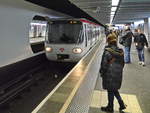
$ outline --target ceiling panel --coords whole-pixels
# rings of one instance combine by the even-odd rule
[[[47,0],[27,0],[25,1],[30,1],[33,3],[35,3],[48,8],[64,13],[77,18],[87,18],[96,22],[100,23],[105,24],[110,22],[110,17],[112,0],[57,0],[53,1]],[[139,20],[150,17],[150,0],[120,0],[119,5],[115,14],[113,21],[114,24],[121,23],[125,23],[134,22],[135,20]],[[86,11],[86,15],[85,13]]]
[[[150,0],[121,0],[120,5],[119,5],[115,16],[113,22],[114,24],[121,23],[126,23],[133,22],[137,20],[139,20],[150,17]]]
[[[50,8],[48,9],[54,10],[61,13],[66,14],[66,17],[71,17],[69,16],[76,18],[85,18],[94,22],[103,26],[104,26],[103,24],[98,21],[93,17],[88,14],[84,11],[79,8],[71,2],[68,0],[53,0],[55,1],[49,0],[24,0],[38,5],[39,5],[43,7]]]
[[[81,9],[87,13],[91,16],[93,17],[98,21],[103,24],[109,23],[110,21],[111,4],[111,2],[113,0],[68,0],[71,2]]]

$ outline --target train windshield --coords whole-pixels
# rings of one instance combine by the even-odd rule
[[[83,42],[83,38],[82,34],[83,36],[82,29],[82,24],[72,24],[66,23],[62,24],[62,23],[60,24],[57,23],[53,24],[49,24],[48,29],[48,35],[47,39],[49,43],[62,44],[76,44],[81,43]]]

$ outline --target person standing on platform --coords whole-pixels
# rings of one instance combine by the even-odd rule
[[[113,106],[114,108],[114,97],[116,97],[120,106],[119,110],[122,111],[124,109],[126,109],[126,106],[123,101],[120,95],[118,90],[120,89],[122,82],[122,76],[124,65],[124,55],[123,50],[118,47],[117,45],[117,41],[115,35],[109,35],[107,39],[108,46],[105,46],[104,52],[102,56],[101,66],[100,70],[100,74],[102,78],[102,83],[103,89],[106,89],[108,94],[108,105],[104,107],[101,107],[101,110],[104,111],[108,112],[112,112],[114,111]]]
[[[108,28],[105,28],[105,32],[106,38],[110,33]]]
[[[121,37],[123,41],[124,50],[125,54],[124,61],[125,59],[125,63],[131,63],[130,50],[131,50],[132,38],[133,34],[130,29],[129,27],[126,31],[126,34],[122,37]]]
[[[106,38],[106,42],[107,44],[107,39],[109,36],[113,36],[117,41],[117,36],[114,31],[110,30],[110,31]]]
[[[134,42],[138,53],[139,61],[139,65],[141,65],[145,66],[145,62],[144,53],[144,47],[145,45],[148,49],[148,43],[145,35],[139,30],[139,32],[136,28],[135,30],[134,37]]]

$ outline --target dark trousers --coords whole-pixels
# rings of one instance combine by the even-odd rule
[[[123,101],[120,95],[118,90],[114,90],[116,91],[107,91],[108,93],[108,106],[113,107],[114,98],[115,96],[118,101],[119,105],[122,105],[123,103]]]
[[[125,63],[130,63],[131,62],[130,51],[131,47],[124,47],[124,59]]]
[[[139,60],[140,61],[144,62],[145,61],[144,54],[144,48],[142,49],[137,49]]]

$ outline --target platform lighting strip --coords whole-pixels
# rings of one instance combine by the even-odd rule
[[[30,25],[41,25],[46,26],[46,24],[42,23],[30,23]]]
[[[118,6],[120,0],[112,0],[112,4],[110,17],[110,24],[111,24],[113,19]]]

